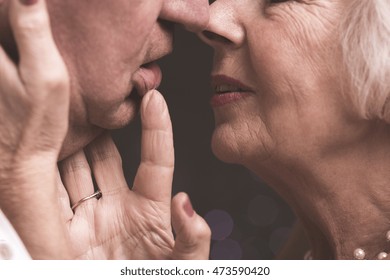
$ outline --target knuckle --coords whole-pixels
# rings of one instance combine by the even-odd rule
[[[66,175],[77,174],[89,174],[91,171],[87,161],[82,160],[78,160],[68,159],[59,163],[59,169],[61,173],[64,177]]]
[[[21,16],[17,17],[14,22],[16,29],[17,27],[17,32],[21,33],[21,35],[29,35],[33,34],[35,36],[43,35],[46,31],[46,27],[48,26],[48,19],[46,14],[40,11],[36,11],[36,12]]]
[[[47,94],[47,93],[51,94],[57,92],[62,92],[69,89],[69,81],[66,74],[62,71],[50,71],[50,73],[46,73],[48,72],[42,74],[39,82],[41,87],[45,90],[42,91]]]

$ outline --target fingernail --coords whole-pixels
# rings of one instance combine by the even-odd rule
[[[148,102],[147,105],[147,109],[148,113],[154,114],[161,113],[164,111],[164,101],[162,95],[158,92],[154,90],[152,92]]]
[[[194,215],[194,211],[190,200],[188,197],[185,203],[184,202],[183,208],[186,214],[190,217],[192,217]]]
[[[37,3],[39,1],[37,0],[20,0],[21,4],[26,5],[30,6],[28,5],[33,5]]]

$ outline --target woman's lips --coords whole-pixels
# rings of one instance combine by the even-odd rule
[[[242,99],[248,96],[253,93],[253,90],[241,82],[230,77],[223,75],[213,75],[212,78],[212,84],[214,91],[214,93],[210,101],[211,107],[217,107],[225,105]]]
[[[149,63],[144,65],[139,68],[137,72],[133,75],[133,77],[132,81],[134,86],[138,93],[141,97],[145,95],[149,90],[156,89],[160,85],[162,78],[162,73],[160,67],[156,64],[158,63],[152,62],[154,63]]]
[[[219,107],[242,99],[249,96],[250,94],[251,93],[243,92],[230,92],[232,93],[219,94],[213,95],[210,101],[210,103],[212,107]]]

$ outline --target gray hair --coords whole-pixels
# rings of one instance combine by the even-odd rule
[[[344,60],[348,72],[352,83],[353,93],[352,99],[359,112],[364,118],[371,119],[381,119],[390,123],[390,0],[352,0],[344,21],[342,25],[342,35],[341,42]]]

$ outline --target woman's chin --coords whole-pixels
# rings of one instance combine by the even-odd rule
[[[213,134],[211,144],[212,150],[215,156],[220,160],[227,163],[241,164],[240,159],[238,146],[236,142],[235,141],[234,137],[229,137],[225,134],[217,130],[215,130]]]
[[[233,127],[235,127],[229,123],[224,123],[222,124],[217,124],[212,136],[211,146],[214,154],[218,159],[224,162],[243,165],[250,169],[250,167],[270,158],[271,156],[270,152],[276,150],[269,138],[259,137],[254,137],[255,134],[251,133],[246,129],[240,129],[236,125],[234,131]]]

